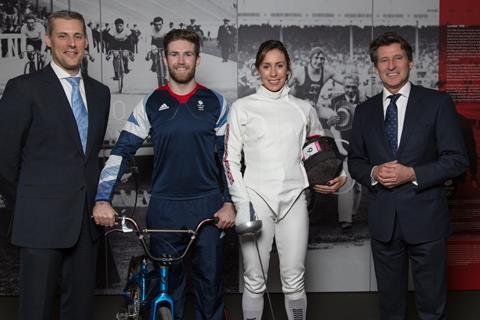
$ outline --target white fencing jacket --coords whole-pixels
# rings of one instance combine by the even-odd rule
[[[302,148],[307,136],[324,134],[316,112],[308,102],[297,98],[289,94],[290,89],[286,86],[277,92],[271,92],[261,85],[255,93],[234,102],[229,113],[225,145],[224,164],[231,196],[237,211],[237,224],[250,220],[250,205],[249,192],[256,192],[269,206],[277,217],[273,218],[280,221],[287,213],[300,194],[309,184],[302,160]],[[242,178],[241,168],[242,150],[244,155],[245,172]]]

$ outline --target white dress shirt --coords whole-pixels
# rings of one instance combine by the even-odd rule
[[[407,82],[397,93],[401,96],[396,100],[397,110],[397,122],[398,120],[397,128],[398,132],[397,133],[397,149],[400,144],[401,136],[402,136],[403,128],[405,117],[407,104],[411,88],[411,83]],[[387,108],[390,102],[389,96],[392,95],[385,87],[383,90],[383,106],[384,118],[385,120],[386,112]]]
[[[401,96],[396,100],[397,110],[397,148],[399,147],[403,130],[404,124],[407,105],[409,96],[411,89],[411,83],[407,82],[397,93]],[[382,96],[384,118],[385,120],[386,112],[387,108],[390,102],[389,96],[392,95],[385,87],[383,90],[383,98]],[[371,171],[372,186],[378,183],[373,177],[373,171],[378,166],[374,166]],[[416,180],[411,182],[415,185],[419,185]]]
[[[61,83],[67,98],[69,102],[71,107],[72,107],[72,100],[71,102],[72,94],[72,87],[71,85],[66,78],[73,77],[79,77],[81,78],[79,86],[82,99],[87,110],[88,112],[88,109],[85,91],[83,79],[80,71],[75,75],[73,76],[71,75],[59,66],[52,60],[50,63],[52,68],[56,75],[59,79]]]

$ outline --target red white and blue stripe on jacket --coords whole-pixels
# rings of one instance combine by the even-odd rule
[[[139,102],[129,117],[107,162],[101,173],[97,191],[96,200],[111,201],[116,185],[127,168],[128,163],[146,138],[150,136],[153,144],[154,152],[154,159],[152,179],[152,197],[175,200],[185,200],[205,197],[221,192],[222,184],[224,201],[231,201],[222,166],[222,161],[224,150],[224,139],[228,110],[227,104],[223,96],[198,84],[189,95],[181,96],[174,94],[167,85],[159,88]]]

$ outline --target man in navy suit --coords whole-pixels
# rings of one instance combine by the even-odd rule
[[[87,76],[81,77],[80,66],[87,43],[85,23],[83,17],[78,12],[60,11],[52,14],[48,20],[48,30],[45,40],[52,52],[52,62],[42,70],[9,80],[0,101],[0,191],[14,209],[12,228],[12,243],[20,248],[20,294],[18,319],[25,320],[39,319],[48,320],[54,319],[52,309],[56,288],[60,283],[60,320],[90,320],[91,316],[96,264],[96,240],[103,232],[90,220],[99,174],[98,154],[102,145],[107,123],[110,105],[110,95],[108,87]]]
[[[375,39],[370,46],[370,57],[383,83],[383,92],[366,101],[356,108],[351,138],[348,163],[351,176],[369,189],[368,217],[372,250],[380,302],[380,319],[406,319],[408,270],[410,261],[416,294],[416,303],[419,319],[446,319],[445,307],[447,294],[446,273],[447,238],[450,233],[449,214],[445,192],[442,186],[445,181],[462,173],[468,164],[466,153],[454,105],[450,97],[446,94],[414,85],[409,82],[409,72],[413,65],[412,49],[408,42],[396,33],[388,32]]]

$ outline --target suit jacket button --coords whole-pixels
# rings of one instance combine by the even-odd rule
[[[83,191],[85,188],[85,186],[82,186],[80,189],[80,191]]]

